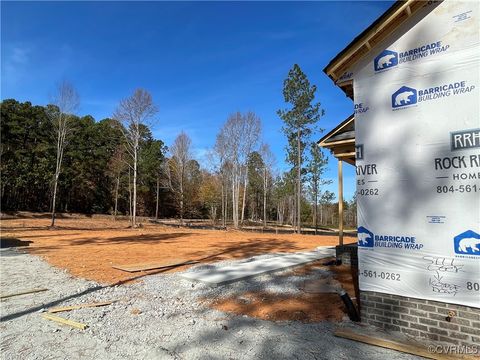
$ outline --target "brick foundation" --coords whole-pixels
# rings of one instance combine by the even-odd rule
[[[348,245],[336,246],[336,258],[340,260],[343,265],[349,265],[353,267],[358,268],[358,258],[357,251],[358,247],[357,244],[346,244]]]
[[[480,344],[480,309],[464,306],[387,294],[365,291],[360,291],[362,323],[363,322],[388,330],[398,331],[416,337],[421,337],[435,341],[468,346]],[[449,323],[446,319],[451,309],[455,314]]]
[[[361,321],[388,330],[398,331],[411,336],[424,338],[433,341],[444,342],[457,345],[480,345],[480,308],[476,308],[439,302],[368,291],[361,291],[355,295],[360,296]],[[358,272],[358,260],[356,243],[336,247],[336,257],[341,260],[343,264],[352,266],[353,274]],[[447,322],[448,311],[454,311],[455,315]]]

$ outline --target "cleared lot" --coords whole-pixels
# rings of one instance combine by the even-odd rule
[[[22,245],[28,245],[27,252],[40,256],[54,266],[65,269],[73,275],[106,284],[124,281],[136,276],[113,268],[112,265],[119,265],[156,262],[165,263],[173,259],[184,260],[198,260],[203,263],[232,259],[239,259],[274,252],[294,252],[313,249],[319,246],[329,246],[338,244],[338,238],[334,236],[321,236],[286,234],[267,234],[236,231],[210,230],[175,228],[146,223],[140,229],[129,229],[127,220],[115,221],[106,217],[90,218],[82,217],[58,219],[56,229],[47,229],[50,222],[46,216],[37,218],[31,216],[26,218],[2,220],[2,237]],[[345,238],[346,242],[355,242],[355,238]],[[181,267],[171,271],[183,270],[187,267]]]

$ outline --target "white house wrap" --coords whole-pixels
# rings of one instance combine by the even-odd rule
[[[357,153],[357,197],[358,205],[359,273],[360,289],[458,304],[480,308],[480,83],[480,53],[479,2],[446,1],[438,5],[412,27],[378,49],[374,58],[354,69],[355,125]]]

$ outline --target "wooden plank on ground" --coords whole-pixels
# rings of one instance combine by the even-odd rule
[[[129,264],[123,265],[112,265],[112,268],[128,272],[135,272],[151,270],[187,265],[194,264],[200,262],[196,260],[181,260],[175,259],[173,260],[169,260],[164,262],[146,263]]]
[[[85,324],[63,318],[56,315],[51,314],[47,313],[43,313],[45,314],[42,314],[42,317],[49,320],[57,322],[61,324],[67,325],[83,330],[89,327]]]
[[[106,306],[111,304],[115,301],[109,301],[107,302],[101,302],[82,304],[69,306],[63,307],[53,308],[48,310],[48,313],[55,313],[69,311],[84,308],[97,307]]]
[[[359,334],[349,330],[344,329],[342,330],[336,330],[334,333],[335,336],[352,340],[376,346],[394,350],[431,359],[445,360],[460,359],[474,359],[474,357],[466,355],[459,355],[455,356],[452,354],[444,354],[432,352],[429,352],[427,346],[423,347],[413,344],[403,343],[361,334]],[[435,349],[437,347],[433,345]]]
[[[3,295],[0,296],[0,299],[3,299],[18,296],[28,294],[41,292],[49,290],[45,288],[40,288],[38,289],[34,289],[21,292],[11,294]]]

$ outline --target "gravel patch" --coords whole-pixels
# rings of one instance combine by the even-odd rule
[[[418,359],[416,357],[339,338],[333,337],[333,329],[339,325],[326,322],[310,324],[295,322],[272,322],[219,312],[208,307],[203,298],[231,296],[245,291],[260,290],[282,293],[296,293],[300,284],[311,276],[289,276],[288,272],[271,274],[216,288],[182,279],[177,273],[150,275],[136,283],[110,287],[73,277],[64,271],[51,266],[39,258],[13,249],[0,250],[1,294],[7,294],[29,289],[44,287],[50,291],[9,298],[1,301],[1,335],[0,352],[3,359],[232,359]],[[40,313],[51,307],[62,306],[110,300],[117,300],[112,305],[95,308],[86,308],[56,314],[63,317],[87,324],[87,330],[74,329],[42,318]],[[346,319],[342,326],[355,326]]]
[[[277,294],[287,294],[292,295],[301,293],[301,288],[306,280],[316,279],[329,277],[332,275],[329,271],[321,269],[313,269],[308,275],[294,275],[291,268],[284,270],[268,273],[250,278],[246,280],[231,283],[225,286],[214,287],[200,282],[193,283],[186,279],[182,278],[182,282],[193,284],[199,293],[213,298],[226,298],[235,295],[251,291],[255,292],[262,291]],[[219,268],[237,263],[244,263],[264,259],[272,258],[284,254],[278,253],[276,254],[268,254],[235,261],[228,260],[211,264],[204,264],[192,267],[184,272],[195,272],[207,269]],[[155,281],[153,277],[150,280]]]

